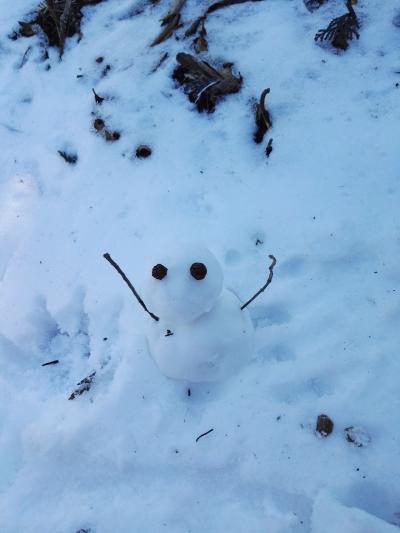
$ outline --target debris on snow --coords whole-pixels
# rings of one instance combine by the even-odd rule
[[[212,427],[211,429],[199,435],[196,439],[196,443],[203,437],[209,434],[215,430]]]
[[[266,97],[270,92],[270,88],[266,88],[261,94],[260,99],[256,106],[255,113],[255,120],[257,128],[256,132],[254,134],[254,140],[257,144],[261,143],[263,139],[266,132],[270,129],[272,125],[272,121],[269,112],[265,108],[265,101]]]
[[[105,129],[104,132],[104,137],[106,141],[110,142],[114,142],[119,140],[121,136],[120,132],[116,131],[112,131]]]
[[[352,1],[348,0],[345,4],[349,12],[332,20],[326,29],[319,30],[315,36],[314,41],[327,41],[331,42],[332,46],[338,49],[346,50],[348,47],[348,41],[352,40],[354,36],[359,40],[359,34],[357,30],[359,29],[359,22],[352,5]]]
[[[150,46],[155,46],[159,44],[168,39],[179,26],[181,17],[180,12],[186,0],[174,0],[173,4],[168,12],[161,20],[161,27],[163,28],[157,37],[153,41]]]
[[[201,16],[194,20],[185,33],[185,37],[188,37],[194,35],[198,32],[197,36],[193,42],[193,46],[196,52],[200,53],[208,50],[208,44],[206,38],[207,30],[206,32],[205,23],[208,15],[222,8],[230,6],[244,3],[249,2],[257,2],[263,0],[222,0],[214,3],[209,6]]]
[[[169,56],[168,52],[164,52],[161,56],[159,60],[149,73],[153,73],[157,72],[157,71],[166,60]]]
[[[240,90],[242,83],[242,77],[233,75],[232,71],[233,63],[225,63],[219,71],[205,61],[199,60],[187,53],[178,53],[176,57],[179,64],[175,69],[173,73],[173,77],[179,84],[184,86],[184,91],[188,96],[190,101],[195,104],[199,112],[205,111],[212,113],[215,109],[216,104],[219,98],[228,94],[236,93]]]
[[[105,123],[103,119],[99,118],[96,118],[93,123],[93,126],[96,131],[101,131],[105,127]]]
[[[92,383],[96,374],[96,371],[95,371],[77,383],[77,387],[72,393],[69,397],[68,400],[73,400],[77,397],[90,390]]]
[[[78,155],[74,153],[71,153],[61,150],[58,151],[59,154],[67,163],[72,164],[76,164],[76,163],[78,160]]]
[[[92,92],[93,92],[96,104],[102,104],[102,103],[105,99],[105,98],[100,96],[96,93],[94,88],[92,88]]]
[[[65,42],[66,38],[71,37],[76,34],[81,35],[81,27],[82,14],[81,9],[86,6],[99,3],[104,0],[44,0],[39,6],[37,12],[32,20],[19,22],[20,28],[16,35],[21,35],[26,37],[30,37],[36,34],[39,27],[46,36],[49,46],[55,46],[59,48],[61,57],[64,52]]]
[[[269,267],[269,275],[267,280],[265,284],[247,301],[241,306],[241,310],[245,309],[248,305],[254,301],[261,293],[265,291],[272,281],[273,277],[273,271],[277,261],[275,257],[273,255],[269,255],[270,260],[271,258],[271,263]]]
[[[359,427],[352,426],[345,428],[345,432],[346,440],[351,443],[358,447],[365,447],[369,445],[371,441],[371,438],[367,432],[363,429]]]
[[[59,361],[57,358],[56,360],[50,361],[42,364],[41,366],[43,367],[51,365],[54,365],[59,363]]]
[[[265,151],[268,159],[273,150],[272,144],[273,142],[273,138],[270,138],[268,142]]]
[[[114,142],[120,139],[121,135],[119,131],[113,130],[106,128],[106,125],[104,120],[100,118],[96,118],[93,122],[93,126],[96,131],[101,133],[105,140],[109,142]]]
[[[146,145],[139,145],[136,149],[135,153],[137,158],[148,158],[152,153],[152,151],[150,147]]]
[[[326,437],[333,432],[334,424],[333,422],[329,416],[324,414],[322,414],[318,416],[316,426],[316,432],[320,434],[321,436]]]
[[[90,374],[90,375],[85,378],[83,378],[78,384],[77,382],[77,387],[72,393],[68,399],[69,400],[75,400],[76,397],[79,396],[85,392],[88,392],[92,386],[93,380],[96,374],[96,370]]]

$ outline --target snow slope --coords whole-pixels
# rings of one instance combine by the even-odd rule
[[[133,0],[108,0],[86,10],[81,41],[70,38],[62,62],[54,49],[44,62],[39,37],[11,41],[6,37],[37,3],[22,0],[2,6],[0,22],[0,320],[0,530],[9,533],[43,533],[176,532],[327,533],[322,516],[334,515],[341,530],[352,533],[371,515],[371,531],[392,531],[400,524],[399,399],[400,240],[399,207],[400,29],[393,22],[399,14],[396,0],[360,0],[355,7],[362,23],[360,39],[339,55],[314,43],[314,33],[344,11],[342,2],[331,0],[311,15],[300,0],[268,0],[229,7],[212,14],[207,22],[210,60],[231,61],[244,78],[242,91],[223,100],[212,115],[199,115],[171,78],[177,52],[190,50],[190,41],[173,39],[149,49],[168,4],[146,5],[142,14],[130,17]],[[172,238],[203,240],[222,262],[226,284],[244,301],[266,281],[270,252],[278,258],[274,280],[267,292],[249,307],[256,327],[256,356],[238,376],[220,384],[192,386],[189,398],[184,384],[163,377],[149,356],[144,330],[149,319],[101,255],[108,251],[121,265],[140,292],[150,274],[143,266]],[[272,88],[266,104],[273,118],[273,152],[267,161],[262,146],[252,143],[254,124],[252,102],[266,86]],[[118,142],[106,143],[91,127],[96,112],[122,134]],[[346,441],[343,429],[349,426],[359,426],[372,437],[369,446],[359,448]],[[324,440],[313,433],[317,415],[327,413],[335,423],[334,432]],[[66,401],[78,381],[96,370],[93,389],[72,401]],[[200,2],[188,1],[182,12],[185,24],[203,11]],[[134,158],[135,146],[148,143],[154,151],[148,160]],[[78,153],[78,163],[71,167],[58,155],[60,149]],[[170,55],[157,72],[150,73],[166,50]],[[108,99],[96,108],[91,89]],[[59,365],[40,367],[43,362],[59,358]],[[210,429],[215,430],[196,442],[196,437]],[[101,73],[107,63],[112,67],[104,78]],[[321,489],[332,495],[321,500]]]

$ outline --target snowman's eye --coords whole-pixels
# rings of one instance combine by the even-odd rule
[[[152,275],[155,279],[162,280],[167,274],[168,269],[163,265],[162,264],[158,264],[154,266],[152,270]]]
[[[206,277],[207,273],[207,269],[205,265],[202,263],[193,263],[190,268],[190,272],[192,276],[193,277],[197,280],[202,280]]]

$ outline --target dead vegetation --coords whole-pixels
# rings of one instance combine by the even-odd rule
[[[359,34],[357,30],[359,29],[360,25],[352,4],[356,2],[353,0],[347,0],[346,5],[348,12],[345,14],[332,20],[326,29],[320,29],[315,36],[314,40],[322,42],[325,41],[329,41],[334,48],[345,50],[349,47],[349,42],[355,37],[359,40]]]
[[[73,165],[77,163],[78,159],[78,155],[75,153],[65,151],[61,150],[58,150],[58,154],[69,164],[71,164]]]
[[[108,127],[106,127],[106,125],[105,121],[101,118],[97,117],[93,122],[93,127],[96,132],[103,136],[104,139],[109,142],[114,142],[120,139],[121,135],[117,130],[112,130]]]
[[[263,0],[222,0],[216,2],[212,4],[204,11],[203,15],[194,20],[190,26],[185,33],[185,37],[193,36],[197,34],[193,42],[193,47],[197,53],[204,52],[208,50],[208,44],[206,38],[207,32],[205,27],[205,23],[208,15],[216,11],[228,6],[250,2],[258,2]]]
[[[157,45],[168,39],[173,34],[176,29],[180,27],[180,23],[181,17],[180,12],[186,0],[174,0],[172,5],[169,11],[164,16],[161,20],[161,25],[162,29],[158,36],[155,38],[151,44],[151,46]]]
[[[44,0],[38,7],[33,16],[28,21],[19,21],[19,30],[10,37],[14,39],[21,37],[31,37],[42,32],[46,37],[48,45],[58,47],[61,57],[64,52],[66,38],[74,36],[76,34],[81,38],[81,32],[82,8],[91,5],[99,3],[104,0]]]
[[[257,129],[254,134],[254,141],[258,144],[262,142],[265,134],[272,125],[272,121],[269,113],[265,107],[265,102],[266,96],[270,93],[270,89],[268,88],[261,93],[260,99],[256,106],[255,111],[255,120]]]
[[[101,105],[105,98],[97,94],[94,88],[92,88],[92,91],[94,95],[95,101],[95,103]]]
[[[195,104],[199,112],[206,111],[210,113],[214,111],[218,99],[228,94],[236,93],[240,90],[242,83],[242,76],[235,76],[232,72],[233,63],[226,63],[218,70],[205,61],[198,60],[190,54],[183,53],[179,53],[176,57],[178,64],[173,73],[173,78],[182,86],[190,101]]]
[[[88,392],[90,389],[92,385],[96,372],[93,372],[88,376],[81,380],[81,381],[77,383],[77,387],[71,394],[68,399],[69,400],[73,400],[78,396],[82,395],[84,392]]]

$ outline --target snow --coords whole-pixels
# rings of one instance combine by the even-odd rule
[[[300,0],[251,2],[219,10],[207,18],[208,61],[234,62],[234,72],[243,75],[242,90],[220,102],[213,115],[200,114],[171,79],[176,52],[191,52],[189,40],[172,38],[150,49],[167,4],[143,5],[142,14],[128,16],[137,5],[131,0],[109,0],[85,9],[82,40],[69,38],[62,62],[54,49],[44,61],[38,37],[11,41],[7,36],[39,2],[24,0],[4,4],[0,17],[0,110],[1,168],[0,185],[0,530],[9,533],[74,533],[82,528],[95,533],[146,531],[190,532],[322,533],[325,512],[338,531],[390,531],[400,526],[399,407],[399,166],[400,72],[398,6],[394,0],[359,0],[354,7],[361,21],[360,38],[341,54],[313,43],[314,33],[345,10],[340,0],[330,0],[311,14]],[[158,253],[175,236],[187,242],[204,242],[221,264],[225,285],[244,302],[267,280],[270,253],[278,257],[273,283],[248,309],[255,327],[255,353],[236,375],[221,382],[192,384],[189,397],[186,384],[165,378],[149,355],[146,333],[151,320],[101,255],[109,251],[142,295],[153,265],[164,260]],[[273,151],[269,160],[253,141],[254,121],[252,102],[266,86],[272,89],[266,100],[274,125],[264,138],[273,137]],[[91,126],[97,115],[122,135],[119,141],[108,144]],[[187,23],[203,12],[203,4],[188,0],[182,12],[184,25],[176,34],[182,38]],[[335,422],[333,433],[324,439],[315,435],[315,421],[322,412]],[[368,446],[358,447],[346,440],[345,428],[354,427],[371,437]],[[77,383],[95,371],[92,389],[71,401],[67,400]],[[134,158],[139,143],[151,146],[151,158]],[[66,164],[57,150],[77,153],[77,165]],[[155,73],[151,73],[165,51],[169,57]],[[96,106],[91,88],[107,100]],[[59,364],[42,367],[42,363],[57,359]]]
[[[169,377],[192,382],[223,380],[237,373],[243,365],[247,364],[253,358],[253,329],[247,309],[241,311],[240,307],[241,303],[233,293],[225,289],[213,308],[193,321],[175,324],[162,321],[152,324],[154,330],[149,335],[150,352],[162,372]]]
[[[166,276],[160,280],[151,276],[151,266],[146,269],[147,278],[144,292],[146,305],[158,316],[162,319],[171,322],[171,325],[184,322],[191,322],[212,309],[216,303],[221,293],[223,285],[223,275],[221,267],[214,255],[206,247],[192,243],[184,243],[174,242],[162,248],[162,243],[156,248],[157,258],[152,265],[161,264],[168,269]],[[204,279],[198,280],[193,277],[190,272],[191,265],[195,263],[202,263],[206,268],[207,272]]]
[[[383,521],[357,508],[347,508],[339,503],[323,490],[316,498],[314,505],[312,519],[312,533],[335,533],[338,531],[348,531],[354,533],[396,533],[398,528]]]

